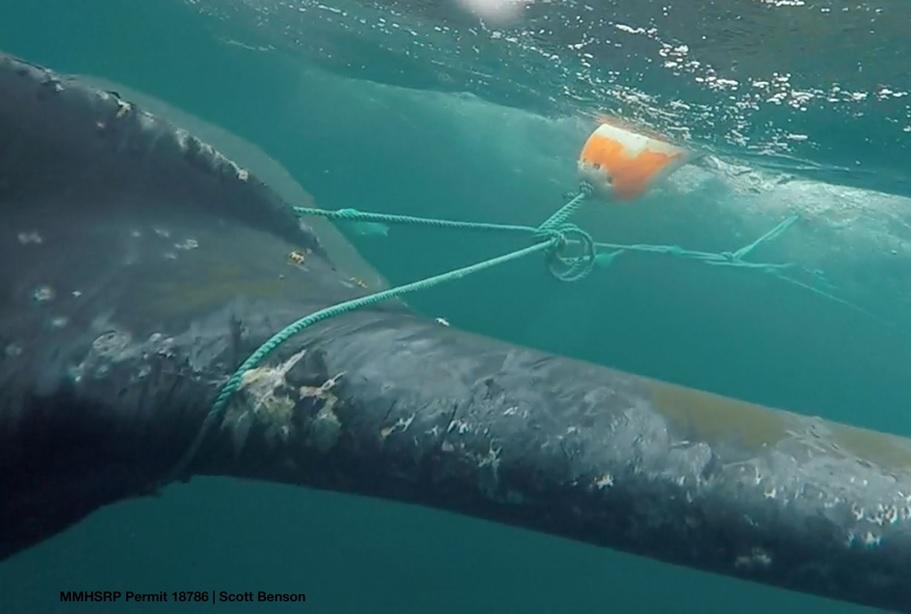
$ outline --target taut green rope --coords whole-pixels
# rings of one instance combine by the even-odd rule
[[[245,373],[255,368],[283,343],[314,324],[380,302],[431,287],[540,252],[548,252],[548,270],[559,280],[576,281],[588,275],[594,267],[599,250],[612,250],[611,256],[626,252],[643,252],[669,255],[702,261],[709,264],[759,269],[850,306],[848,302],[783,275],[780,271],[793,265],[748,262],[741,259],[762,244],[775,238],[797,221],[798,216],[791,216],[753,242],[733,252],[714,253],[689,250],[674,245],[621,244],[595,242],[586,231],[565,222],[583,206],[592,192],[590,185],[582,184],[579,193],[538,227],[487,223],[480,223],[365,212],[353,209],[329,210],[299,207],[292,208],[299,215],[311,215],[344,222],[373,222],[412,225],[447,229],[510,233],[531,235],[535,241],[533,245],[461,268],[327,307],[296,320],[271,337],[243,362],[222,387],[195,438],[178,463],[172,477],[182,477],[211,429],[226,410],[232,396],[240,388]],[[575,256],[567,253],[574,248],[578,252]]]
[[[208,432],[227,407],[231,397],[241,385],[244,374],[258,365],[285,341],[309,327],[325,320],[360,309],[367,306],[417,291],[430,288],[448,281],[459,279],[480,271],[522,258],[528,255],[549,249],[554,246],[555,238],[465,267],[347,301],[322,309],[299,319],[285,327],[265,342],[241,364],[221,389],[194,440],[191,444],[177,468],[176,475],[180,475],[189,465]]]
[[[570,281],[583,278],[594,265],[595,245],[590,235],[572,225],[564,224],[556,228],[557,223],[563,222],[583,204],[589,192],[583,187],[579,194],[540,227],[476,223],[362,212],[352,209],[332,211],[299,207],[293,209],[300,215],[315,215],[340,221],[369,221],[427,226],[455,229],[522,233],[534,235],[537,242],[533,245],[465,267],[333,305],[303,317],[285,327],[265,342],[239,366],[221,389],[196,436],[176,466],[173,475],[179,477],[185,473],[209,431],[225,411],[232,396],[242,384],[244,374],[257,366],[285,341],[309,327],[322,321],[377,303],[444,283],[542,251],[549,251],[551,255],[550,270],[559,279]],[[586,252],[580,257],[561,255],[561,250],[567,248],[573,238],[580,239]]]
[[[328,210],[312,208],[294,207],[294,211],[300,215],[308,215],[321,217],[336,221],[351,222],[373,222],[422,226],[446,229],[462,230],[507,232],[530,234],[542,232],[542,230],[531,226],[468,222],[400,215],[385,214],[362,211],[350,208],[337,210]],[[556,236],[557,232],[550,235]]]
[[[798,221],[799,216],[793,215],[784,220],[775,227],[751,243],[733,252],[732,256],[734,260],[740,260],[750,252],[761,244],[772,240],[780,235]]]
[[[596,247],[606,250],[611,250],[618,254],[625,252],[638,252],[663,254],[700,261],[713,265],[760,269],[766,272],[772,272],[793,267],[792,263],[778,264],[744,261],[743,258],[762,244],[775,239],[799,220],[799,216],[793,214],[751,243],[732,252],[723,252],[719,253],[688,250],[676,245],[622,244],[603,242],[596,242]]]
[[[556,212],[540,226],[540,230],[552,229],[561,225],[580,209],[587,201],[592,192],[591,186],[584,182],[580,187],[579,193]]]

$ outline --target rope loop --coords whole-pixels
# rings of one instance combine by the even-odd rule
[[[594,239],[586,232],[574,224],[564,224],[555,229],[558,236],[552,243],[547,253],[547,263],[548,271],[558,280],[568,282],[578,281],[589,275],[596,265],[597,248]]]

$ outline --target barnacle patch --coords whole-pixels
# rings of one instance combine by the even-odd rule
[[[225,416],[223,427],[231,430],[235,453],[240,454],[253,427],[261,430],[266,443],[271,446],[288,440],[294,431],[293,417],[295,404],[294,387],[288,384],[285,376],[303,357],[307,350],[302,350],[281,364],[256,368],[244,373],[239,387]]]

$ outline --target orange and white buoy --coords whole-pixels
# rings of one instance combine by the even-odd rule
[[[655,137],[641,134],[605,121],[590,136],[583,147],[578,162],[578,168],[581,179],[591,185],[596,196],[614,201],[629,201],[637,198],[647,191],[651,185],[662,180],[690,160],[690,156],[687,150]]]

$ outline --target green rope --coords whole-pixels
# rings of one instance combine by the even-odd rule
[[[271,337],[241,364],[222,387],[196,436],[176,467],[174,475],[182,477],[214,424],[223,415],[232,397],[242,385],[244,374],[260,364],[285,341],[319,322],[387,300],[432,287],[542,251],[547,252],[547,268],[558,280],[576,281],[585,277],[594,269],[600,250],[612,250],[607,259],[628,251],[656,253],[698,260],[711,264],[756,268],[775,273],[792,265],[745,262],[741,258],[763,243],[778,236],[797,220],[797,216],[792,216],[752,243],[734,252],[720,254],[683,249],[677,246],[637,244],[631,245],[595,242],[586,231],[565,222],[586,203],[593,190],[583,183],[578,194],[538,227],[487,223],[480,223],[366,212],[354,209],[328,210],[299,207],[292,208],[299,215],[317,216],[344,222],[377,222],[462,230],[531,234],[536,242],[528,247],[424,279],[333,305],[296,320]],[[782,275],[778,276],[792,283],[800,283]]]
[[[739,260],[761,244],[772,240],[780,235],[798,221],[799,216],[793,215],[784,220],[775,227],[760,237],[750,244],[736,251],[732,254],[734,260]]]
[[[389,224],[412,225],[446,229],[533,234],[537,240],[555,240],[547,261],[548,269],[554,277],[562,281],[577,281],[585,277],[593,270],[596,254],[596,245],[590,235],[575,225],[564,222],[582,207],[591,193],[591,188],[583,183],[578,194],[538,227],[489,223],[465,222],[433,218],[366,212],[351,208],[336,210],[327,210],[312,208],[294,207],[294,211],[300,215],[311,215],[344,222],[375,222]],[[574,256],[566,254],[575,245],[581,246],[581,254]]]
[[[756,269],[771,273],[776,273],[793,267],[793,263],[770,263],[746,261],[742,259],[761,245],[775,239],[799,220],[799,216],[792,215],[749,244],[732,252],[723,252],[719,253],[688,250],[676,245],[624,244],[601,242],[594,244],[601,250],[609,250],[615,255],[627,252],[636,252],[662,254],[699,261],[712,265],[738,267]]]
[[[351,312],[376,303],[428,288],[543,251],[548,251],[548,268],[556,278],[566,281],[574,281],[584,277],[594,268],[596,251],[595,243],[587,233],[575,226],[563,223],[582,206],[591,192],[590,188],[583,183],[578,194],[539,227],[465,222],[408,216],[363,212],[354,209],[328,210],[299,207],[292,208],[299,215],[312,215],[339,221],[367,221],[424,226],[453,229],[533,234],[536,243],[531,246],[431,277],[333,305],[301,318],[285,327],[266,341],[241,364],[222,387],[196,436],[172,472],[173,476],[182,477],[214,424],[223,415],[232,397],[242,384],[244,374],[257,366],[284,342],[311,326],[327,319]],[[582,245],[582,254],[577,256],[567,255],[566,251],[576,244]]]
[[[542,224],[539,228],[541,231],[557,227],[563,224],[585,204],[592,193],[592,187],[586,183],[582,183],[579,190],[578,194],[562,207]]]
[[[466,222],[440,219],[366,212],[351,208],[336,210],[326,210],[313,208],[293,207],[294,211],[300,215],[317,216],[336,221],[351,222],[377,222],[381,223],[411,225],[460,230],[512,232],[517,233],[532,234],[541,233],[542,229],[530,226],[487,223]],[[550,236],[556,236],[555,232]]]
[[[771,263],[746,261],[742,259],[761,245],[775,239],[788,229],[800,219],[798,215],[792,215],[749,244],[732,252],[713,253],[685,249],[675,245],[629,244],[620,244],[604,242],[595,243],[596,247],[609,257],[604,259],[607,264],[611,263],[615,257],[626,252],[637,252],[669,255],[703,262],[710,265],[736,267],[757,270],[851,309],[889,327],[895,327],[872,312],[846,299],[785,274],[785,271],[796,268],[793,263]]]
[[[221,389],[195,438],[176,467],[174,475],[181,476],[188,467],[208,433],[227,408],[230,399],[240,386],[245,373],[255,368],[283,343],[312,325],[343,314],[349,313],[367,306],[410,293],[434,287],[448,281],[460,279],[477,272],[516,260],[537,252],[555,249],[560,239],[555,237],[509,253],[424,279],[333,305],[303,317],[285,327],[266,341],[238,367]]]

